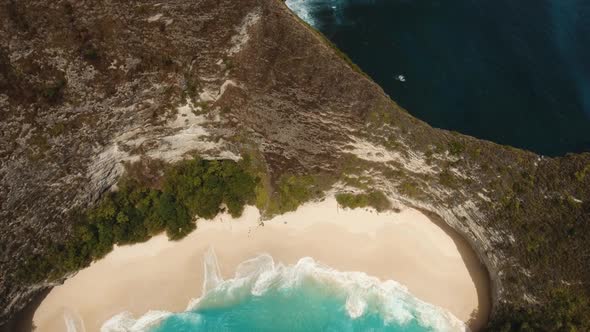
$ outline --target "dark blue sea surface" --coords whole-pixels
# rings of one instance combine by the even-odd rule
[[[288,5],[298,14],[328,37],[368,74],[395,100],[412,114],[435,127],[448,129],[500,143],[527,149],[547,155],[563,155],[569,152],[590,151],[590,1],[584,0],[307,0],[287,0]]]

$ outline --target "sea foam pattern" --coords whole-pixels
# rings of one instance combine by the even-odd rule
[[[312,8],[310,3],[314,3],[321,0],[287,0],[286,5],[299,17],[311,25],[315,27],[315,21],[312,16],[311,9]]]
[[[326,8],[330,8],[334,10],[338,8],[339,4],[342,0],[287,0],[286,5],[299,17],[309,24],[317,28],[320,26],[317,26],[321,23],[314,14],[315,11],[320,10],[325,10]]]
[[[274,330],[307,331],[327,330],[340,331],[362,331],[370,329],[376,331],[467,331],[465,324],[443,309],[417,299],[402,285],[392,280],[382,281],[361,272],[341,272],[319,263],[310,257],[301,258],[294,266],[276,263],[270,255],[262,254],[239,265],[233,278],[225,280],[221,277],[214,251],[210,249],[204,257],[205,277],[202,297],[191,301],[186,312],[176,314],[158,311],[152,311],[136,320],[128,313],[121,313],[103,324],[102,332],[150,331],[154,332],[222,330],[229,331],[270,331]]]

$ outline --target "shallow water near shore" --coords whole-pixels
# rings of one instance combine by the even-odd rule
[[[504,144],[531,150],[546,155],[563,155],[569,152],[590,151],[590,32],[590,2],[580,0],[496,1],[446,0],[288,0],[287,4],[295,13],[321,31],[369,75],[397,102],[415,116],[436,127],[458,131],[462,133]]]
[[[103,331],[126,331],[147,330],[152,332],[211,331],[404,331],[412,332],[433,331],[465,331],[464,324],[445,310],[424,302],[411,295],[404,286],[392,280],[383,282],[362,272],[340,272],[318,263],[311,257],[303,258],[293,265],[287,266],[275,263],[270,255],[260,255],[239,265],[234,278],[227,280],[222,279],[214,252],[212,248],[206,253],[205,262],[204,296],[190,304],[187,311],[180,313],[150,312],[136,320],[124,313],[114,317],[103,326]]]

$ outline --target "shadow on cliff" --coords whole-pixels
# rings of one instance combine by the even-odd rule
[[[464,262],[476,289],[478,300],[478,308],[472,312],[467,323],[468,327],[473,331],[479,331],[487,325],[490,315],[492,306],[491,301],[491,286],[489,272],[487,268],[481,261],[468,241],[450,226],[437,214],[423,209],[418,209],[422,212],[435,224],[441,228],[453,241],[457,247],[460,254]]]
[[[35,327],[33,321],[34,314],[40,305],[49,293],[51,290],[51,288],[43,291],[36,295],[31,302],[20,311],[10,320],[4,325],[0,327],[0,332],[30,332],[35,331]]]

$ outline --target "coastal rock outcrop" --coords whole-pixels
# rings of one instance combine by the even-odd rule
[[[123,170],[122,162],[148,157],[173,162],[194,151],[205,157],[235,159],[252,152],[265,164],[271,186],[287,175],[320,175],[326,181],[317,187],[344,190],[379,189],[396,203],[412,206],[439,216],[469,241],[490,273],[494,311],[507,303],[544,303],[548,287],[561,282],[588,293],[590,256],[587,242],[590,234],[590,154],[550,158],[431,127],[408,114],[318,33],[294,16],[281,0],[117,1],[26,1],[1,0],[0,5],[0,183],[0,324],[8,320],[49,284],[32,285],[19,281],[18,266],[43,251],[48,244],[66,240],[72,229],[69,211],[93,204],[101,194],[113,186]]]

